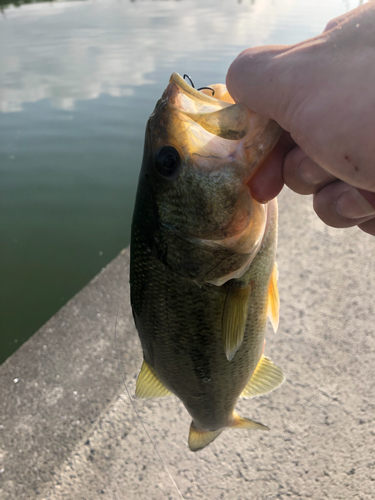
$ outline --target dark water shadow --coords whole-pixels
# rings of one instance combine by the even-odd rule
[[[24,4],[42,3],[45,2],[52,3],[55,1],[53,0],[18,0],[12,1],[4,0],[0,0],[0,9],[2,10],[11,6],[18,7],[22,6]]]

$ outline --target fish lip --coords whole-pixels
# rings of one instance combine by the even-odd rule
[[[178,85],[177,86],[186,93],[192,95],[196,99],[216,105],[220,103],[224,109],[224,107],[233,106],[233,104],[222,101],[216,98],[203,93],[199,91],[190,85],[176,72],[173,72],[168,82]]]

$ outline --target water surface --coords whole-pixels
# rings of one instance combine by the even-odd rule
[[[4,360],[129,243],[131,217],[142,154],[144,131],[147,118],[166,85],[171,72],[190,73],[197,86],[224,81],[227,69],[234,57],[246,47],[267,44],[292,44],[320,33],[329,20],[363,3],[352,0],[203,0],[87,0],[83,1],[23,3],[2,1],[2,15],[0,20],[0,175],[1,284],[0,295],[1,319],[0,362]]]

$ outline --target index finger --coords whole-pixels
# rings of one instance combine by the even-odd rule
[[[277,196],[283,187],[284,183],[283,178],[283,166],[284,160],[289,151],[295,146],[295,143],[288,132],[284,131],[275,147],[257,170],[248,183],[252,195],[259,203],[266,203]]]

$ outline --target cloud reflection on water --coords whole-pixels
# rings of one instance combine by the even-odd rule
[[[29,4],[5,9],[0,24],[0,46],[8,49],[0,51],[0,111],[7,112],[21,111],[24,103],[48,98],[56,108],[73,111],[76,100],[94,99],[103,93],[113,96],[131,96],[136,86],[152,83],[150,74],[160,67],[173,67],[174,62],[181,58],[207,60],[218,59],[229,53],[234,55],[247,46],[274,43],[294,43],[301,40],[303,36],[316,34],[333,15],[337,15],[338,0],[330,2],[321,1],[313,16],[301,15],[305,10],[304,2],[296,0],[265,1],[208,0],[156,1],[103,1],[102,0]]]

